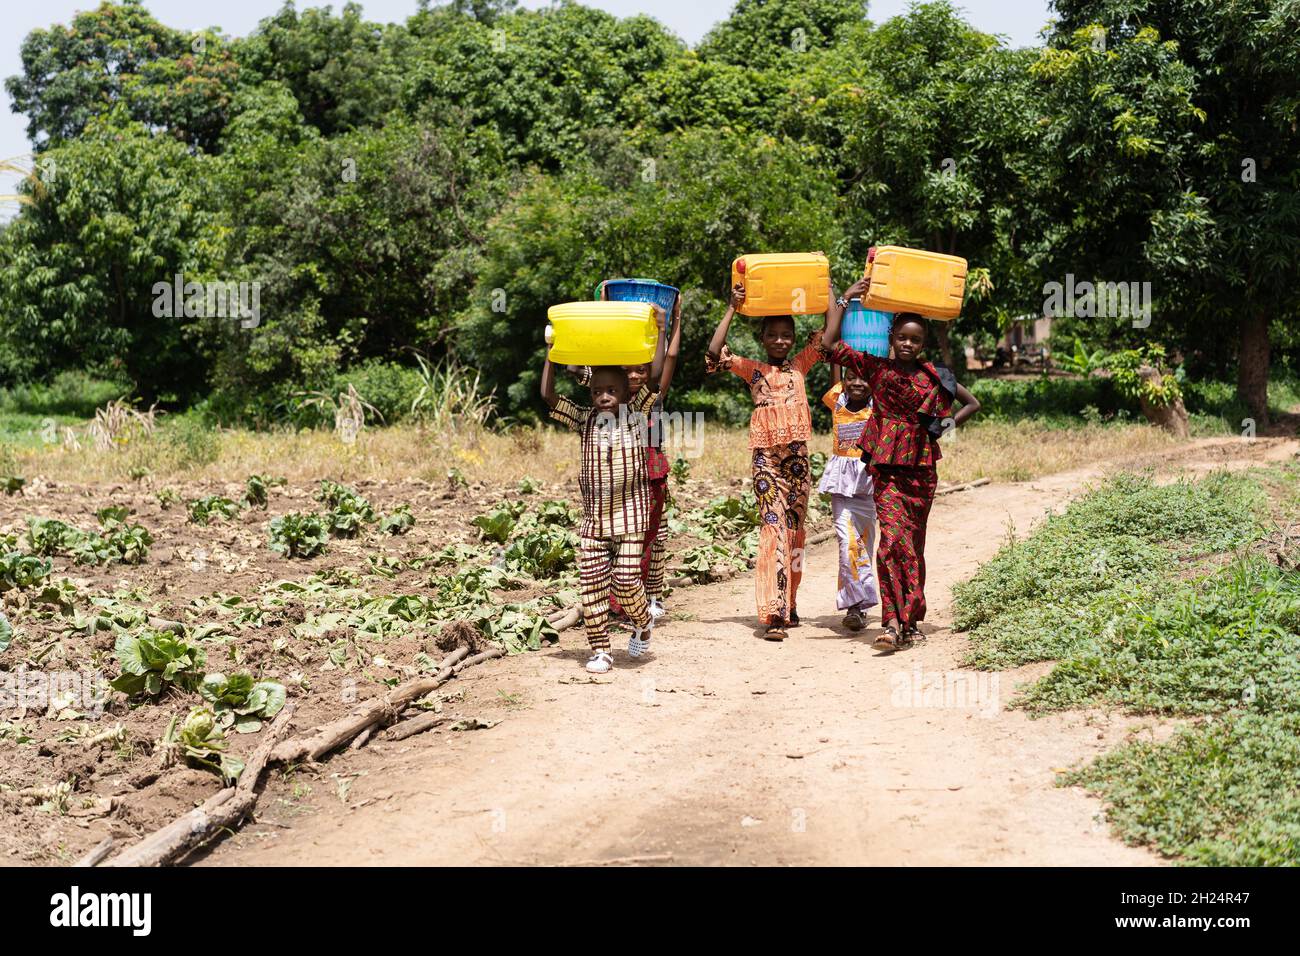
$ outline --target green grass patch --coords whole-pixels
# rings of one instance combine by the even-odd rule
[[[1259,534],[1267,497],[1255,480],[1220,472],[1197,482],[1182,481],[1158,486],[1149,475],[1123,474],[1109,480],[1041,523],[1025,541],[1011,540],[969,580],[954,588],[954,622],[956,629],[972,631],[967,665],[995,669],[1066,656],[1074,648],[1094,639],[1092,605],[1126,589],[1165,579],[1178,566],[1179,558],[1230,550]]]
[[[1296,713],[1267,714],[1242,711],[1185,728],[1165,743],[1134,742],[1102,757],[1085,768],[1062,777],[1062,785],[1081,785],[1094,791],[1107,802],[1109,819],[1120,836],[1130,844],[1147,845],[1192,864],[1216,866],[1296,866],[1300,861],[1300,719]]]

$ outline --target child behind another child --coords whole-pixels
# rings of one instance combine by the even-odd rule
[[[840,548],[837,599],[837,608],[846,611],[843,623],[846,628],[858,632],[865,624],[865,611],[879,603],[878,588],[872,567],[876,519],[872,480],[868,466],[862,461],[859,441],[871,413],[869,384],[858,373],[846,369],[841,379],[837,367],[832,376],[838,380],[822,399],[832,413],[833,454],[818,485],[818,492],[831,495],[833,517]]]

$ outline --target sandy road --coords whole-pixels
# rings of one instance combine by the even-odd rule
[[[669,602],[675,617],[654,636],[655,655],[632,663],[616,638],[616,668],[602,683],[589,683],[581,665],[587,655],[581,630],[567,631],[559,647],[468,671],[461,712],[503,721],[490,731],[425,734],[397,744],[377,744],[324,763],[320,776],[275,781],[259,804],[259,820],[207,856],[206,864],[561,864],[613,859],[682,864],[959,864],[1154,865],[1160,858],[1115,841],[1099,818],[1100,804],[1080,790],[1057,788],[1054,772],[1109,749],[1142,721],[1104,712],[1076,712],[1033,720],[1006,707],[1017,684],[1043,673],[1047,664],[991,675],[960,670],[957,663],[966,638],[949,630],[950,589],[996,551],[1012,526],[1020,534],[1107,469],[1096,467],[1023,483],[988,486],[939,499],[931,520],[928,643],[885,657],[868,646],[875,628],[854,636],[842,630],[834,608],[835,542],[811,548],[799,602],[805,623],[782,645],[761,640],[754,624],[751,578],[678,591]],[[1226,441],[1193,442],[1164,464],[1192,472],[1293,456],[1295,441]],[[938,680],[949,689],[948,705],[928,705],[917,690]]]

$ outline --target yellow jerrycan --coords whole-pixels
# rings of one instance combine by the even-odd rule
[[[635,365],[652,361],[657,343],[658,331],[654,306],[646,302],[604,301],[580,301],[551,306],[548,310],[547,340],[550,345],[549,358],[555,364],[594,365]]]
[[[738,310],[742,315],[757,316],[825,313],[829,305],[829,261],[822,253],[773,253],[769,254],[746,254],[734,260],[732,268],[732,289],[739,283],[745,287],[745,300]]]
[[[963,258],[896,246],[882,246],[869,251],[864,275],[872,281],[861,303],[866,309],[890,312],[914,312],[931,319],[950,320],[959,316],[964,298],[968,262]]]

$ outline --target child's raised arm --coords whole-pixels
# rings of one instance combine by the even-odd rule
[[[835,295],[833,283],[830,284],[830,303],[827,310],[827,320],[823,335],[823,344],[827,351],[831,351],[840,337],[841,325],[845,307],[840,304],[841,298]],[[863,277],[851,285],[842,296],[842,300],[846,302],[854,298],[860,298],[869,287],[870,279]]]
[[[674,327],[672,337],[668,344],[660,380],[659,392],[661,397],[665,396],[671,383],[679,357],[682,332],[681,305],[681,297],[679,293],[674,306],[673,317]]]
[[[725,344],[731,321],[739,305],[743,303],[745,296],[744,287],[738,284],[732,291],[727,309],[716,330],[707,349],[707,354],[712,360],[717,361]]]
[[[559,397],[555,389],[554,368],[548,355],[544,363],[541,378],[541,395],[549,408],[554,409]]]
[[[654,307],[658,328],[657,342],[650,373],[647,379],[647,385],[655,392],[659,392],[662,386],[662,375],[665,362],[666,334],[665,322],[666,318],[664,310],[657,306]]]

